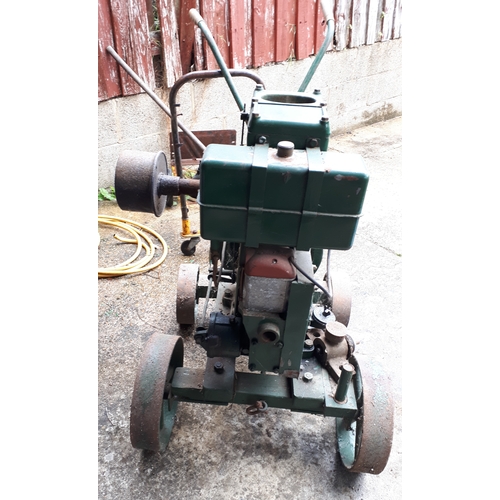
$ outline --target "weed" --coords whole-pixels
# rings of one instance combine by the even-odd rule
[[[104,188],[100,188],[99,191],[98,196],[98,200],[101,200],[116,201],[116,196],[114,187],[110,187],[109,189]]]

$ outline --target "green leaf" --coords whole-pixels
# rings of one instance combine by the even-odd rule
[[[99,188],[98,200],[104,200],[115,201],[116,197],[114,188],[109,188],[109,192],[108,190],[104,188]]]

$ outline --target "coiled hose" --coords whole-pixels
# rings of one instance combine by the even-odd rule
[[[122,218],[102,215],[98,215],[98,224],[116,227],[128,232],[132,235],[133,239],[127,239],[115,234],[114,237],[123,243],[136,244],[136,249],[132,257],[121,263],[113,267],[103,268],[98,268],[98,278],[106,278],[147,272],[159,266],[165,259],[168,253],[168,246],[162,237],[155,231],[145,226],[133,221]],[[155,255],[155,245],[147,233],[154,236],[161,244],[163,249],[160,258],[151,263]],[[143,248],[146,254],[141,258],[137,260],[141,254]]]

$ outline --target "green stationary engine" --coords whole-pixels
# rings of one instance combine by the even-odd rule
[[[207,353],[206,368],[183,367],[183,339],[177,335],[154,334],[147,343],[136,378],[131,409],[131,441],[136,449],[163,450],[168,443],[179,402],[246,405],[248,414],[266,411],[271,407],[336,417],[338,447],[342,463],[353,472],[381,473],[388,460],[392,444],[393,405],[387,377],[379,366],[354,354],[355,344],[347,332],[351,310],[350,282],[344,273],[330,271],[330,250],[348,250],[352,247],[369,180],[361,156],[328,151],[330,124],[320,92],[305,93],[306,81],[299,92],[269,92],[253,73],[226,69],[202,17],[195,10],[191,15],[205,35],[221,66],[221,72],[194,72],[179,79],[170,92],[170,109],[177,110],[176,93],[183,84],[191,80],[224,76],[240,108],[243,120],[247,126],[246,145],[210,144],[203,150],[198,179],[188,181],[170,176],[164,154],[146,156],[126,154],[118,159],[115,183],[117,199],[122,209],[161,212],[165,196],[198,194],[201,237],[211,242],[206,284],[200,284],[198,265],[188,263],[180,265],[177,293],[177,322],[195,326],[194,339]],[[232,76],[251,78],[257,83],[248,114],[245,110],[232,82]],[[171,114],[176,166],[181,170],[177,112]],[[325,277],[314,277],[323,259],[323,250],[328,251]],[[236,358],[248,357],[247,370],[236,371]],[[333,17],[323,4],[331,37]]]

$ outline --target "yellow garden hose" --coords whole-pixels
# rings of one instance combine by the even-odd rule
[[[155,231],[145,226],[133,221],[122,218],[102,215],[98,215],[98,224],[102,224],[119,228],[131,234],[133,239],[126,239],[115,234],[114,237],[124,243],[136,244],[136,248],[135,252],[129,259],[113,267],[105,268],[98,268],[98,278],[106,278],[134,274],[144,273],[159,266],[166,258],[168,251],[168,246],[162,237]],[[154,236],[161,244],[163,249],[161,256],[156,261],[150,262],[154,259],[155,253],[155,245],[147,233]],[[146,254],[141,258],[137,260],[143,248]]]

